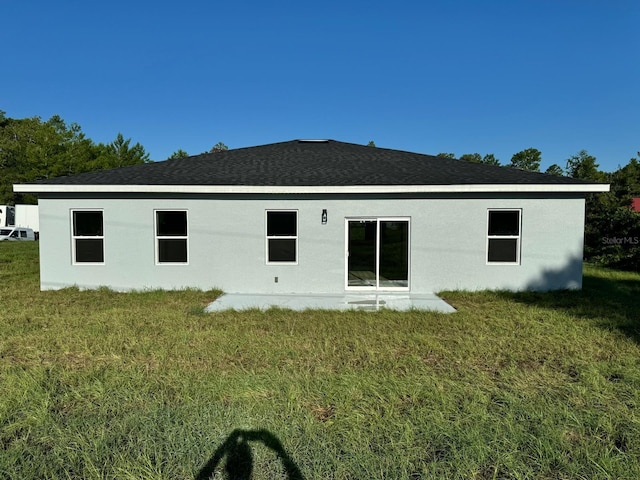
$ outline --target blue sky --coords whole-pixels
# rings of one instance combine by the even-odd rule
[[[144,146],[154,160],[163,160],[180,147],[193,155],[207,150],[220,140],[232,148],[305,138],[329,138],[358,144],[374,140],[378,146],[432,154],[441,152],[494,154],[505,164],[516,152],[533,146],[543,152],[543,169],[554,162],[564,166],[567,158],[584,148],[597,158],[602,170],[614,170],[640,151],[640,3],[635,0],[381,1],[189,1],[84,1],[0,0],[0,39],[1,43],[0,108],[11,118],[61,116],[68,122],[77,122],[94,141],[111,142],[119,131]]]

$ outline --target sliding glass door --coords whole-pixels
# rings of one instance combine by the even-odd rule
[[[346,286],[350,289],[374,289],[378,290],[399,289],[409,289],[409,219],[393,218],[367,218],[363,219],[346,219]]]

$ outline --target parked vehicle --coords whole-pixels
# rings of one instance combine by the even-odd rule
[[[24,227],[9,227],[5,228],[0,228],[0,241],[35,241],[36,237],[33,229]]]

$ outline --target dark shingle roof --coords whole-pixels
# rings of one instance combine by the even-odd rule
[[[341,142],[332,140],[320,141],[295,140],[286,142],[222,151],[183,158],[43,180],[38,184],[71,185],[209,185],[258,186],[350,186],[405,185],[562,184],[582,184],[589,183],[580,180],[458,160],[408,152]]]

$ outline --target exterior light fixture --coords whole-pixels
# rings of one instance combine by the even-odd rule
[[[327,210],[323,208],[321,218],[321,222],[323,225],[327,224]]]

